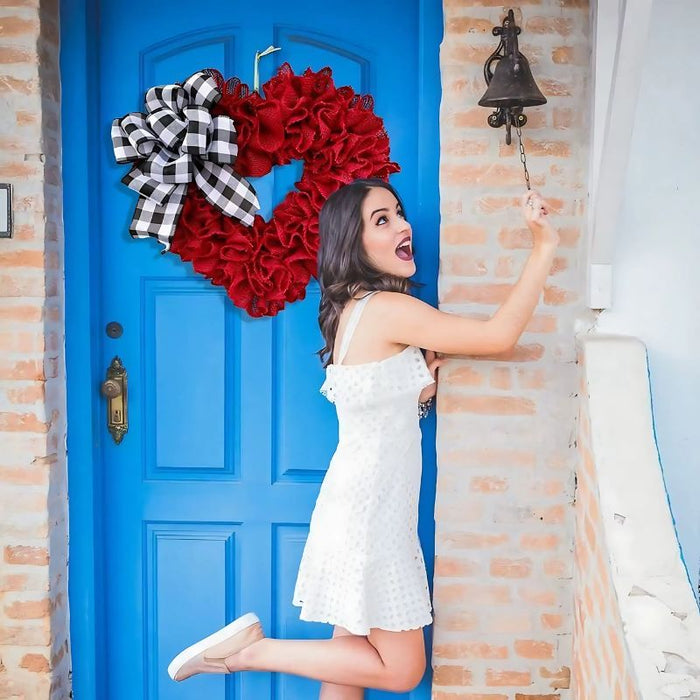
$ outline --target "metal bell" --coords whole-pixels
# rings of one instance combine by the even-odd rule
[[[502,37],[497,48],[484,64],[484,75],[488,88],[477,104],[497,110],[488,117],[489,125],[496,128],[506,124],[506,143],[511,144],[511,124],[517,128],[522,127],[527,121],[527,117],[521,112],[524,107],[540,105],[548,102],[534,81],[527,58],[519,52],[517,36],[521,30],[515,23],[514,10],[510,9],[501,26],[494,27],[492,31],[494,35]],[[497,68],[491,70],[495,62]]]
[[[496,68],[491,78],[486,91],[478,103],[482,106],[495,108],[506,107],[527,107],[545,104],[547,100],[536,85],[526,57],[518,51],[516,59],[509,55],[499,58]]]

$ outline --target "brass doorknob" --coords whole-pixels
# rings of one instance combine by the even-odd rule
[[[109,379],[104,381],[101,385],[101,391],[104,396],[108,398],[115,398],[119,396],[122,392],[121,383],[113,379]]]
[[[127,401],[127,372],[119,357],[115,355],[106,373],[106,378],[100,385],[101,392],[107,399],[107,425],[115,443],[119,445],[128,430]]]

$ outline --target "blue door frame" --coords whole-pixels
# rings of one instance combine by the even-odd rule
[[[103,497],[100,463],[96,448],[98,431],[102,430],[103,405],[97,387],[106,369],[99,364],[100,301],[95,277],[101,255],[100,236],[95,234],[96,169],[89,145],[101,139],[91,106],[95,100],[98,68],[95,61],[99,22],[98,7],[87,0],[63,0],[60,4],[64,207],[65,253],[67,390],[68,394],[68,474],[70,530],[69,587],[73,697],[77,700],[102,700],[105,696],[102,681],[105,677],[105,627],[103,623],[104,601],[100,593],[103,589],[102,528],[99,506]],[[422,218],[436,234],[439,229],[439,200],[436,186],[439,162],[439,132],[438,113],[421,110],[419,121],[419,158],[423,165],[418,178],[418,200],[411,209],[420,209]],[[439,105],[440,91],[439,47],[443,30],[441,13],[435,13],[435,0],[420,0],[420,93],[415,97]],[[423,423],[424,452],[433,452],[435,440],[435,414]],[[437,305],[437,286],[434,280],[420,292],[426,302]],[[422,502],[432,505],[434,498],[434,481],[423,480]],[[436,244],[428,251],[430,268],[438,270],[438,248]],[[431,570],[434,550],[432,542],[424,542],[425,556]],[[435,51],[425,51],[425,47],[435,47]]]

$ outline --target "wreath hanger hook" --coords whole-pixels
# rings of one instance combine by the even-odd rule
[[[253,89],[255,92],[259,92],[259,59],[273,52],[281,50],[281,48],[270,45],[268,48],[261,52],[256,50],[254,65],[254,74]]]

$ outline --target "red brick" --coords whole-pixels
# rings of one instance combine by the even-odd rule
[[[40,619],[49,615],[50,611],[50,603],[49,598],[37,601],[15,601],[4,608],[5,613],[8,618],[17,619]]]
[[[492,387],[499,389],[510,389],[512,385],[511,374],[510,368],[506,367],[498,367],[491,370],[490,383]]]
[[[574,25],[573,19],[566,17],[530,17],[525,24],[525,31],[537,34],[557,34],[563,36],[567,36],[572,33]]]
[[[46,293],[46,281],[43,275],[37,275],[33,274],[28,276],[10,275],[0,275],[0,290],[3,296],[8,297],[44,297]],[[0,166],[0,177],[2,174],[2,169]]]
[[[14,78],[9,75],[0,75],[0,94],[14,93],[24,95],[38,94],[39,90],[39,85],[38,80],[34,79],[30,80],[22,80]],[[10,165],[0,166],[0,175],[5,176],[20,176],[24,174],[35,175],[39,175],[39,169],[27,164],[18,165]],[[0,32],[3,30],[0,24]]]
[[[29,36],[34,37],[38,35],[39,29],[38,21],[25,19],[23,17],[11,16],[0,16],[0,35],[5,39],[18,36]]]
[[[0,379],[14,379],[41,380],[45,379],[43,368],[43,364],[41,360],[12,360],[0,358]]]
[[[520,539],[520,543],[522,548],[530,550],[550,550],[554,549],[558,546],[560,539],[558,535],[552,534],[537,535],[529,534],[523,534]]]
[[[539,659],[554,658],[554,645],[544,641],[528,640],[515,640],[514,644],[514,648],[517,655],[526,658]]]
[[[497,7],[501,8],[504,6],[502,0],[469,0],[469,6],[474,7]],[[455,7],[461,8],[465,6],[464,0],[444,0],[444,5],[446,8]],[[543,0],[521,0],[518,4],[519,6],[540,5]]]
[[[484,376],[479,370],[467,365],[461,365],[449,370],[449,374],[443,375],[439,378],[441,383],[459,386],[479,386],[483,384],[484,380]]]
[[[536,140],[525,138],[523,144],[527,157],[548,157],[569,158],[571,155],[571,147],[569,142],[565,141]],[[514,155],[517,147],[515,144],[507,145],[502,142],[499,146],[499,156],[504,157]]]
[[[532,680],[530,671],[505,671],[490,669],[486,669],[486,686],[517,686],[530,685]]]
[[[440,52],[440,58],[443,65],[451,62],[461,64],[474,64],[483,65],[493,51],[493,47],[489,45],[479,45],[468,43],[457,44],[455,43],[450,43],[443,46]],[[488,116],[488,112],[483,108],[484,114],[484,119]]]
[[[0,332],[0,352],[24,354],[42,352],[45,348],[45,344],[44,334],[38,330],[34,332],[19,331]]]
[[[435,577],[456,577],[471,576],[478,572],[478,564],[473,561],[460,558],[451,557],[443,555],[437,555],[435,558]]]
[[[450,34],[458,34],[463,33],[487,35],[491,35],[494,24],[491,20],[467,16],[465,17],[451,17],[446,22],[446,32]]]
[[[440,535],[440,540],[456,548],[473,549],[493,548],[503,544],[508,543],[510,538],[508,534],[488,534],[464,532],[457,532],[455,533],[445,533]]]
[[[432,694],[432,700],[508,700],[508,696],[501,694],[481,693],[447,692],[436,690]]]
[[[471,671],[463,666],[438,665],[434,668],[433,677],[433,682],[436,685],[451,686],[468,686],[472,684],[472,675]]]
[[[11,627],[7,625],[0,626],[0,645],[15,646],[19,647],[28,646],[48,646],[51,642],[51,633],[47,618],[43,627]]]
[[[545,667],[540,667],[539,672],[541,677],[551,681],[549,684],[553,689],[567,689],[570,687],[571,673],[571,669],[567,666],[563,666],[559,668],[551,671]]]
[[[48,470],[41,468],[37,468],[34,465],[12,468],[0,466],[0,483],[11,484],[38,485],[48,486],[49,480]],[[45,497],[41,505],[45,508],[46,502]],[[0,522],[0,530],[2,527],[2,522]]]
[[[486,466],[503,468],[510,467],[533,467],[536,463],[536,453],[531,450],[485,447],[474,449],[462,450],[460,454],[465,466],[478,467]]]
[[[38,123],[39,119],[38,113],[19,110],[16,114],[16,122],[18,126],[24,126]],[[0,0],[0,6],[2,6],[2,0]]]
[[[37,322],[42,320],[43,314],[43,307],[40,302],[35,304],[6,305],[0,304],[0,320],[29,322]]]
[[[460,157],[482,155],[488,152],[490,145],[489,140],[461,139],[443,143],[441,147],[443,156]]]
[[[508,658],[508,648],[505,646],[492,645],[484,642],[456,642],[439,644],[433,647],[434,655],[437,659],[455,659],[468,658],[491,659],[503,659]]]
[[[37,63],[37,57],[35,53],[27,49],[22,47],[4,46],[0,46],[0,64],[27,63]]]
[[[436,594],[438,598],[442,603],[457,602],[463,602],[472,605],[500,605],[510,602],[511,598],[510,589],[503,585],[483,584],[453,583],[447,584],[440,582],[436,587]]]
[[[522,185],[523,179],[523,172],[521,166],[496,163],[484,164],[474,164],[467,163],[458,165],[448,164],[441,166],[441,173],[442,183],[446,185],[485,185],[500,188],[504,186]],[[530,180],[532,185],[539,187],[545,185],[545,176],[534,173],[530,173]]]
[[[527,587],[523,587],[518,590],[518,597],[525,602],[531,605],[552,606],[556,605],[558,601],[556,591],[550,589],[546,590]]]
[[[15,546],[9,545],[4,548],[4,560],[8,563],[13,564],[46,565],[50,562],[47,548],[43,547],[18,545]]]
[[[12,250],[0,252],[0,266],[9,267],[26,267],[43,268],[44,264],[44,253],[40,250]]]
[[[42,654],[30,654],[26,654],[21,658],[20,667],[36,673],[45,673],[50,671],[50,667],[49,660]]]
[[[441,609],[436,615],[436,620],[435,624],[444,630],[464,632],[465,631],[473,631],[479,628],[479,623],[478,617],[474,612],[465,610],[457,610],[457,611]]]
[[[445,274],[463,276],[482,276],[488,273],[487,263],[484,258],[479,258],[466,254],[446,254],[441,262],[441,271]]]
[[[471,479],[470,486],[470,490],[478,492],[489,493],[496,493],[506,491],[508,488],[508,483],[506,479],[495,477],[475,477]]]
[[[467,396],[445,395],[440,398],[441,404],[441,412],[448,413],[461,412],[488,415],[530,415],[536,413],[536,407],[533,401],[524,397],[501,396]]]
[[[38,419],[34,414],[28,413],[19,414],[19,413],[0,412],[0,431],[39,432],[43,433],[48,431],[48,424]]]
[[[487,234],[485,228],[464,224],[452,224],[443,226],[441,235],[443,244],[466,245],[481,244],[485,242]]]
[[[11,591],[19,591],[26,590],[27,586],[28,576],[25,574],[9,574],[0,578],[0,593]]]
[[[542,625],[544,629],[558,629],[562,627],[563,623],[563,619],[562,615],[557,614],[543,613],[541,616]]]
[[[562,305],[569,304],[578,300],[579,296],[579,293],[573,290],[567,290],[554,286],[545,286],[543,293],[543,302],[548,305]]]
[[[563,107],[555,107],[552,111],[553,125],[555,129],[568,129],[574,126],[580,126],[581,118],[577,112],[571,108]]]
[[[514,559],[496,558],[491,560],[490,570],[490,574],[495,577],[508,578],[526,578],[530,576],[532,572],[532,561],[526,558],[522,559]]]
[[[547,78],[538,77],[537,82],[541,91],[546,97],[571,96],[574,88],[569,84],[565,82]]]
[[[521,612],[511,611],[501,614],[497,614],[491,611],[488,618],[488,629],[490,634],[506,634],[510,635],[527,633],[532,631],[533,627],[528,611]]]

